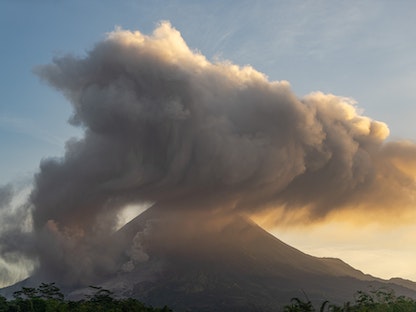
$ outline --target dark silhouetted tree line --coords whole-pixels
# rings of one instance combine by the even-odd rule
[[[77,301],[66,300],[58,287],[53,283],[48,284],[42,283],[38,288],[24,287],[18,291],[14,292],[13,299],[8,300],[4,297],[0,295],[0,312],[173,312],[168,307],[158,308],[147,306],[138,300],[130,298],[117,299],[113,297],[113,293],[110,291],[101,287],[90,286],[92,294],[85,296],[85,299]],[[395,312],[416,312],[416,300],[402,296],[396,296],[392,290],[386,289],[378,289],[367,292],[358,291],[355,296],[354,302],[347,302],[342,305],[333,304],[328,301],[324,301],[319,308],[315,307],[305,294],[306,300],[302,300],[298,298],[293,298],[289,304],[284,306],[283,311],[286,312]],[[280,311],[277,307],[275,311]]]
[[[331,304],[329,301],[324,301],[321,305],[319,309],[315,308],[310,300],[308,299],[304,301],[297,298],[293,298],[290,304],[284,307],[284,312],[361,312],[416,312],[416,300],[402,296],[396,296],[393,290],[380,288],[382,289],[371,290],[368,292],[362,291],[358,291],[354,297],[354,302],[347,302],[342,305]]]
[[[65,300],[64,296],[58,287],[53,283],[42,283],[39,287],[35,288],[27,287],[22,287],[21,290],[14,292],[13,299],[9,300],[0,295],[0,312],[172,312],[172,310],[166,307],[160,308],[155,308],[145,305],[141,302],[135,299],[129,298],[115,299],[112,292],[101,287],[90,286],[93,291],[92,295],[86,295],[84,300],[75,301]]]

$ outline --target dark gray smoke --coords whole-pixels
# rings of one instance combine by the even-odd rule
[[[84,57],[65,56],[54,59],[52,64],[38,67],[35,73],[65,95],[74,107],[71,123],[86,130],[84,138],[67,142],[65,158],[44,160],[41,164],[32,195],[34,232],[42,270],[65,273],[71,282],[86,280],[113,267],[112,257],[101,256],[104,245],[108,251],[111,232],[116,226],[118,213],[126,204],[140,202],[156,202],[160,206],[179,207],[192,210],[213,209],[254,215],[266,210],[287,211],[305,210],[305,220],[317,220],[335,210],[352,208],[408,211],[415,203],[416,146],[412,143],[400,142],[385,143],[389,131],[386,125],[361,115],[352,100],[318,92],[299,98],[293,94],[287,82],[269,81],[266,76],[249,67],[239,67],[228,62],[212,63],[198,52],[190,50],[178,32],[165,21],[149,36],[136,32],[117,30],[100,42]]]

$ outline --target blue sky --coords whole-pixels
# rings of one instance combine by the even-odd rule
[[[301,96],[314,91],[321,91],[354,98],[368,117],[388,123],[392,138],[416,141],[416,87],[416,22],[414,18],[416,2],[410,0],[392,1],[271,1],[239,1],[118,1],[102,0],[46,1],[2,0],[0,4],[0,34],[3,41],[1,47],[0,98],[0,185],[22,179],[28,179],[35,173],[42,158],[63,156],[65,142],[72,136],[82,136],[82,131],[67,124],[72,109],[63,96],[40,81],[31,71],[38,65],[49,63],[53,57],[69,53],[81,56],[116,26],[149,34],[160,20],[168,20],[179,30],[189,46],[199,51],[210,59],[226,59],[240,65],[250,64],[273,80],[288,80],[297,95]],[[318,255],[335,255],[345,258],[346,250],[355,255],[350,261],[365,269],[363,264],[353,261],[363,257],[359,250],[368,250],[364,243],[357,247],[357,241],[343,241],[342,251],[336,243],[325,249],[301,238],[295,230],[278,230],[279,234],[295,246]],[[392,248],[385,246],[366,256],[372,261],[391,253]],[[398,258],[406,254],[409,261],[416,258],[416,252],[411,249],[399,249],[396,254]],[[322,240],[333,224],[314,231],[314,239]],[[388,271],[384,267],[372,273],[387,276],[407,273]],[[359,230],[382,231],[379,226]],[[412,227],[404,234],[405,238],[416,230]],[[416,279],[416,272],[408,272],[407,276]],[[375,244],[372,236],[368,243]],[[362,236],[371,232],[360,232]],[[349,225],[343,229],[349,231]]]

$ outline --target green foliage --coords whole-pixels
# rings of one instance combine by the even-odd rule
[[[57,286],[53,283],[45,284],[47,283],[41,283],[41,284],[37,289],[40,298],[42,298],[46,300],[54,300],[61,301],[65,298],[63,294]]]
[[[342,306],[331,304],[327,301],[323,302],[319,310],[321,312],[401,312],[416,312],[416,300],[402,296],[397,297],[393,291],[389,289],[379,288],[381,289],[371,290],[368,292],[358,290],[354,298],[355,302],[353,303],[348,302],[343,304]],[[317,311],[309,300],[305,302],[297,298],[292,298],[291,304],[284,306],[284,312],[313,312]]]
[[[8,304],[6,298],[0,295],[0,312],[4,312],[8,311]]]
[[[114,294],[110,291],[101,287],[90,286],[91,294],[86,296],[84,300],[76,301],[65,300],[64,296],[58,287],[53,283],[48,284],[42,283],[38,288],[24,287],[13,294],[14,299],[8,300],[0,295],[0,312],[173,312],[167,307],[159,308],[155,308],[145,305],[136,299],[128,298],[117,299],[113,297]],[[381,288],[376,290],[364,291],[359,291],[355,294],[353,303],[347,302],[342,305],[337,305],[325,300],[317,310],[305,294],[306,301],[298,298],[293,298],[290,303],[284,307],[283,312],[392,312],[416,312],[416,300],[402,296],[396,296],[392,290]]]
[[[64,296],[58,287],[53,283],[48,284],[42,283],[38,288],[24,287],[18,291],[14,292],[12,301],[0,296],[0,312],[172,312],[172,310],[166,307],[160,308],[155,308],[147,306],[137,300],[131,298],[115,299],[112,292],[101,287],[89,286],[93,291],[92,295],[87,295],[84,300],[76,301],[65,300]]]
[[[291,300],[291,304],[284,307],[284,312],[306,312],[315,311],[315,310],[311,302],[312,301],[303,301],[298,298],[292,298]]]

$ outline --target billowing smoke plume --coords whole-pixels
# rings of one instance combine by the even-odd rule
[[[111,257],[94,258],[105,245],[107,254],[111,230],[115,227],[120,209],[130,203],[150,201],[168,209],[175,207],[192,210],[211,209],[250,214],[272,209],[285,212],[303,210],[308,220],[319,219],[338,209],[356,208],[399,212],[408,210],[415,205],[416,145],[404,142],[385,142],[389,132],[386,125],[361,115],[352,100],[318,92],[299,98],[294,95],[287,82],[269,81],[266,76],[249,66],[240,67],[227,62],[212,63],[199,53],[188,48],[178,31],[165,21],[149,36],[136,32],[117,30],[111,33],[84,57],[65,56],[54,59],[53,63],[35,69],[38,75],[65,95],[73,105],[74,113],[70,122],[85,129],[84,138],[67,142],[65,158],[45,160],[41,164],[32,195],[34,229],[41,267],[51,270],[65,265],[69,279],[79,280],[107,270],[113,266]],[[140,259],[146,259],[146,255],[138,254]]]

